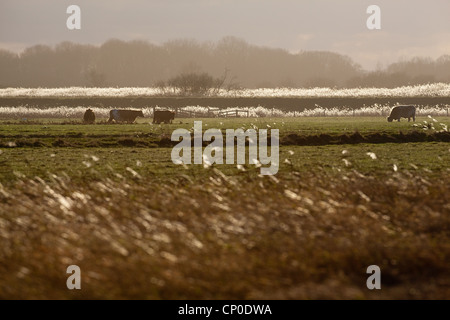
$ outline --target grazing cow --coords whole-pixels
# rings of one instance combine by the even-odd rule
[[[401,106],[397,106],[392,109],[390,114],[387,118],[387,122],[391,122],[394,120],[398,120],[398,122],[400,122],[400,118],[408,118],[408,123],[412,117],[414,122],[415,120],[415,116],[416,110],[415,106],[411,105],[399,105]]]
[[[95,123],[95,115],[93,111],[90,108],[86,110],[83,117],[83,122],[87,124],[91,124]]]
[[[154,123],[158,124],[162,122],[165,123],[172,123],[172,119],[173,121],[175,117],[175,112],[167,110],[160,110],[158,111],[154,111],[153,123]]]
[[[110,111],[110,116],[107,123],[111,123],[114,119],[115,122],[120,122],[133,123],[138,116],[143,117],[144,117],[142,110],[122,110],[114,109]]]

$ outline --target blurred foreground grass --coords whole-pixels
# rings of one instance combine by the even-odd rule
[[[132,179],[74,182],[69,177],[57,176],[47,182],[39,178],[18,180],[13,187],[0,187],[0,234],[2,245],[0,251],[0,298],[75,299],[395,299],[446,299],[450,298],[448,270],[450,250],[450,206],[448,199],[450,171],[443,171],[439,180],[407,171],[391,173],[383,177],[362,174],[355,170],[337,174],[324,171],[282,174],[275,177],[248,177],[245,172],[230,177],[215,169],[211,169],[209,177],[191,181],[188,176],[175,177],[163,183],[149,179],[136,181]],[[71,291],[66,288],[66,268],[74,263],[82,269],[82,289]],[[382,290],[371,291],[366,288],[366,267],[374,264],[381,267]]]
[[[166,160],[170,149],[119,149],[111,154],[109,150],[45,149],[4,149],[0,157],[2,168],[10,168],[1,172],[0,199],[0,298],[77,299],[220,299],[379,299],[450,298],[448,264],[450,256],[449,149],[446,143],[355,145],[312,147],[283,147],[280,158],[283,162],[279,173],[273,177],[260,177],[255,166],[245,166],[243,171],[231,165],[205,169],[201,166],[176,166]],[[365,287],[367,265],[378,264],[382,272],[382,290],[370,291]],[[82,290],[71,291],[66,288],[66,268],[73,264],[80,266],[82,273]],[[373,152],[377,158],[373,160],[366,152]]]

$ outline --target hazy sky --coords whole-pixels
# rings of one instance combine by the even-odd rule
[[[19,52],[29,46],[36,44],[52,45],[64,41],[95,44],[100,44],[111,38],[126,40],[146,40],[157,45],[169,40],[185,38],[216,42],[225,36],[237,36],[252,44],[286,49],[291,52],[306,50],[328,50],[348,55],[368,70],[392,62],[417,56],[429,56],[433,58],[450,53],[450,0],[207,0],[32,0],[0,0],[0,48]],[[81,7],[81,30],[68,30],[66,26],[67,15],[66,10],[71,3]],[[366,26],[367,15],[366,10],[371,3],[381,7],[381,30],[368,30]]]

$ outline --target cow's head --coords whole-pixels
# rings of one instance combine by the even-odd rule
[[[170,117],[173,121],[175,117],[175,112],[171,112],[171,117]]]
[[[138,114],[138,116],[144,117],[143,111],[141,110]]]
[[[389,116],[387,118],[388,123],[389,122],[392,122],[393,120],[394,119]]]

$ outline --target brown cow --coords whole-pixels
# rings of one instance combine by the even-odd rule
[[[87,124],[91,124],[95,123],[95,115],[93,111],[90,108],[86,110],[83,117],[83,122]]]
[[[138,116],[143,117],[144,117],[142,110],[122,110],[114,109],[110,111],[110,118],[108,119],[108,123],[110,123],[114,120],[116,122],[120,122],[133,123]]]
[[[175,117],[175,112],[167,110],[157,110],[159,111],[154,111],[153,123],[154,123],[158,124],[162,122],[165,123],[172,123],[172,119],[173,121]]]

